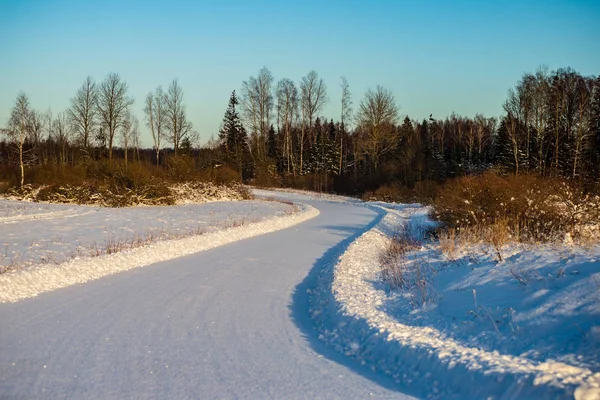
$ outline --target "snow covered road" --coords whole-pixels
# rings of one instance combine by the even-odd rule
[[[312,287],[322,266],[336,260],[351,242],[379,220],[379,215],[365,207],[346,203],[312,199],[294,194],[281,194],[287,198],[305,202],[320,210],[319,216],[294,227],[241,241],[199,253],[106,277],[81,285],[72,286],[15,303],[0,304],[0,398],[83,398],[102,399],[145,398],[204,399],[225,398],[264,399],[407,398],[390,379],[374,373],[328,348],[318,340],[309,312],[307,289]]]

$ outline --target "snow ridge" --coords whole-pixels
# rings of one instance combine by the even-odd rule
[[[109,275],[188,255],[259,235],[272,232],[290,227],[318,216],[320,212],[315,208],[306,204],[295,204],[300,209],[296,213],[205,234],[176,240],[169,240],[122,252],[91,258],[74,259],[68,262],[55,266],[46,266],[39,268],[0,275],[0,303],[13,302],[36,296],[40,294],[69,286],[83,283]]]
[[[412,225],[425,223],[426,208],[409,205],[390,210],[378,205],[371,205],[386,214],[377,225],[354,241],[328,273],[323,273],[311,301],[311,314],[320,332],[320,337],[337,350],[371,368],[389,374],[396,382],[424,392],[416,394],[432,398],[500,398],[505,399],[526,398],[572,398],[573,393],[577,399],[592,398],[600,392],[600,374],[587,369],[553,361],[537,362],[523,357],[501,354],[496,351],[489,352],[459,343],[433,328],[404,325],[385,311],[383,305],[387,294],[379,276],[379,254],[387,247],[391,235],[401,227],[413,229]]]

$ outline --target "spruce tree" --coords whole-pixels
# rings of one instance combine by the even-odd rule
[[[271,123],[267,136],[267,156],[275,161],[278,157],[277,150],[277,144],[275,130],[273,125]]]
[[[227,109],[225,113],[219,135],[220,141],[225,154],[226,162],[238,171],[241,179],[249,178],[248,174],[251,170],[249,153],[247,143],[247,134],[243,126],[238,112],[235,108],[239,103],[234,89],[231,95]]]

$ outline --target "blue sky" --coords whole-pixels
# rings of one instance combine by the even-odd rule
[[[340,111],[340,76],[347,76],[355,108],[366,90],[381,85],[393,91],[402,114],[418,120],[432,114],[440,119],[454,112],[468,116],[478,113],[498,117],[507,92],[525,72],[532,72],[543,63],[554,69],[569,66],[585,75],[600,75],[600,1],[352,1],[242,1],[168,1],[0,0],[0,125],[5,125],[18,91],[28,93],[33,108],[58,112],[68,109],[70,99],[88,74],[100,81],[110,72],[117,72],[129,84],[130,94],[135,98],[134,113],[142,120],[143,99],[148,92],[177,78],[184,89],[189,117],[204,141],[217,132],[231,92],[266,65],[277,80],[286,77],[297,82],[313,68],[326,82],[330,99],[324,113],[326,117],[337,119]],[[150,146],[149,134],[142,123],[144,145]]]

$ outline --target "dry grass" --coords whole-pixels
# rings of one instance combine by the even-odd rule
[[[77,251],[67,256],[68,258],[73,259],[79,257],[99,257],[104,255],[108,255],[147,246],[160,241],[181,239],[186,237],[202,235],[207,232],[206,227],[198,225],[197,227],[186,232],[175,234],[164,231],[153,231],[148,233],[127,238],[110,237],[103,242],[99,243],[96,242],[85,247],[78,248]],[[19,263],[13,257],[7,265],[0,265],[0,274],[25,269],[25,265]],[[50,254],[40,259],[40,264],[61,264]],[[246,218],[242,220],[235,220],[228,226],[238,226],[246,224]],[[8,259],[8,251],[3,257]]]
[[[418,256],[416,250],[420,248],[421,244],[412,237],[403,232],[391,239],[387,248],[380,256],[380,265],[381,279],[389,285],[390,289],[399,291],[407,295],[412,306],[416,308],[421,306],[429,302],[435,302],[437,295],[432,284],[432,279],[436,272],[432,268],[426,261]]]

